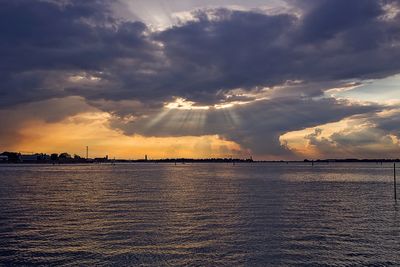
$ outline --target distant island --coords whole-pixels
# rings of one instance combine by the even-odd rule
[[[355,158],[335,159],[320,159],[312,160],[314,159],[294,160],[255,160],[251,157],[245,159],[241,158],[226,157],[224,158],[174,158],[152,159],[148,159],[147,154],[141,159],[111,159],[107,156],[94,158],[84,157],[75,154],[73,156],[65,152],[59,154],[55,153],[49,155],[44,153],[23,154],[19,152],[9,152],[7,151],[0,154],[0,163],[26,163],[59,164],[88,163],[117,163],[144,162],[155,163],[159,162],[172,163],[254,163],[271,162],[280,163],[301,162],[313,164],[316,163],[345,162],[374,162],[378,163],[391,162],[400,162],[400,159],[359,159]]]

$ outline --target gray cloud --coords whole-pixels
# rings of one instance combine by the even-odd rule
[[[107,2],[97,1],[70,1],[63,6],[40,1],[23,1],[1,2],[0,30],[3,34],[0,51],[2,58],[0,79],[3,104],[47,98],[56,95],[81,95],[89,99],[138,99],[144,101],[163,101],[177,95],[197,102],[210,103],[221,101],[222,92],[237,88],[251,89],[257,86],[270,86],[279,85],[289,80],[321,81],[383,77],[398,72],[400,67],[400,50],[398,46],[400,27],[398,20],[383,20],[378,18],[383,14],[382,1],[306,1],[312,7],[301,19],[291,14],[267,15],[262,13],[221,9],[196,12],[196,20],[155,33],[150,32],[144,23],[122,21],[113,17]],[[84,71],[102,78],[102,85],[96,84],[90,90],[85,86],[64,84],[63,90],[54,91],[51,84],[46,83],[50,76],[58,75],[65,79],[73,72]],[[155,42],[164,43],[162,48]]]
[[[400,71],[400,24],[399,15],[389,18],[385,14],[384,4],[396,4],[396,1],[346,0],[286,1],[302,10],[300,17],[293,13],[270,15],[257,11],[234,11],[226,9],[197,10],[194,14],[195,19],[158,32],[152,32],[144,22],[123,20],[115,16],[110,2],[97,0],[60,2],[19,0],[0,2],[0,58],[0,108],[4,110],[54,98],[82,97],[87,103],[116,116],[112,126],[122,129],[129,134],[138,133],[146,135],[170,136],[216,134],[235,141],[259,154],[288,155],[279,142],[279,136],[285,132],[339,120],[348,116],[382,109],[375,105],[363,106],[323,98],[323,91],[353,79],[357,80],[386,77]],[[180,96],[201,105],[213,105],[227,101],[226,94],[239,87],[243,91],[257,91],[264,87],[270,87],[269,99],[227,109],[204,111],[201,116],[195,112],[172,110],[161,119],[157,118],[164,102]],[[289,81],[304,81],[294,88],[286,86]],[[238,95],[231,98],[238,100],[246,97]],[[46,106],[50,114],[53,107]]]
[[[112,71],[116,62],[130,59],[139,66],[142,62],[147,62],[153,57],[154,47],[145,35],[147,28],[142,22],[131,22],[119,23],[117,19],[113,18],[105,1],[69,1],[64,5],[54,4],[50,2],[17,0],[0,2],[0,31],[2,35],[0,42],[0,55],[2,59],[0,66],[1,97],[0,104],[4,105],[41,100],[53,97],[61,97],[71,95],[93,95],[92,91],[97,89],[101,98],[102,85],[96,84],[92,86],[77,84],[72,86],[67,79],[72,75],[83,72],[102,77],[105,85],[119,86],[114,82],[115,76]],[[112,91],[119,89],[106,87]]]

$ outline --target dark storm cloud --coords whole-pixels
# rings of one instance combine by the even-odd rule
[[[383,77],[398,72],[400,65],[399,34],[400,26],[399,21],[385,21],[378,18],[384,13],[380,1],[340,1],[308,1],[317,6],[306,12],[300,20],[292,15],[283,15],[271,16],[249,12],[220,10],[211,14],[218,19],[211,20],[203,13],[198,14],[198,20],[160,33],[158,39],[165,43],[166,54],[174,62],[173,66],[182,67],[179,71],[187,73],[174,85],[179,87],[192,88],[183,93],[188,97],[201,97],[210,92],[210,96],[217,90],[227,90],[237,87],[270,86],[281,84],[287,80],[301,80],[312,81],[335,80],[358,78],[374,78]]]
[[[95,34],[90,25],[87,25],[91,19],[96,18],[98,13],[103,14],[96,8],[100,8],[94,1],[92,5],[79,4],[77,3],[64,6],[59,6],[51,3],[39,1],[18,1],[2,1],[0,12],[0,30],[2,37],[0,42],[1,46],[2,60],[2,70],[12,72],[29,71],[39,69],[66,69],[71,68],[75,69],[96,67],[102,59],[101,57],[94,57],[90,61],[90,50],[83,50],[86,45],[93,43],[97,40]],[[103,22],[104,15],[99,18]],[[95,58],[95,62],[91,61]]]
[[[366,24],[370,25],[376,23],[375,19],[383,14],[380,1],[372,0],[355,0],[351,1],[341,0],[323,0],[319,1],[314,1],[314,5],[309,12],[306,13],[301,27],[301,36],[307,41],[312,43],[333,38],[339,33],[351,31],[355,28],[362,28]]]
[[[107,1],[67,1],[63,6],[41,1],[19,1],[2,1],[0,10],[1,54],[0,72],[2,101],[3,105],[21,101],[38,100],[55,96],[80,95],[90,99],[139,99],[143,101],[162,101],[178,95],[201,103],[215,103],[224,98],[224,92],[240,87],[249,89],[258,86],[272,86],[281,84],[288,80],[321,81],[360,78],[384,77],[400,70],[399,19],[385,20],[379,18],[384,15],[381,1],[358,0],[350,1],[306,1],[308,9],[304,11],[303,17],[298,18],[292,14],[270,15],[255,12],[220,10],[197,11],[195,20],[156,33],[150,32],[143,23],[121,21],[113,17]],[[58,76],[65,79],[74,72],[84,71],[102,78],[102,83],[89,88],[78,84],[61,84],[61,90],[54,91],[54,85],[48,82],[51,77]],[[163,43],[163,47],[157,45],[155,41]]]
[[[112,17],[105,2],[99,1],[68,1],[63,5],[40,1],[1,1],[0,6],[0,30],[1,34],[0,45],[0,58],[1,105],[9,105],[19,102],[35,101],[52,97],[72,95],[76,91],[82,94],[87,90],[87,86],[77,86],[76,88],[65,81],[69,76],[83,71],[98,75],[103,75],[106,79],[112,79],[113,74],[107,72],[107,68],[112,68],[113,62],[123,59],[130,58],[135,59],[138,64],[143,61],[148,61],[152,56],[153,51],[152,46],[145,36],[146,26],[140,22],[132,22],[120,23]],[[50,82],[56,80],[56,85]]]
[[[87,103],[125,119],[131,115],[137,120],[133,128],[116,120],[115,125],[129,133],[141,133],[147,135],[175,135],[217,133],[258,152],[283,153],[278,138],[282,133],[337,120],[350,115],[380,109],[375,106],[361,106],[323,98],[323,92],[328,87],[340,86],[345,79],[361,79],[381,78],[400,72],[400,16],[387,16],[387,5],[397,5],[398,1],[344,0],[287,1],[300,8],[301,17],[294,14],[269,15],[253,11],[235,11],[224,9],[198,10],[193,14],[195,19],[158,32],[153,32],[142,22],[123,21],[115,17],[108,1],[39,1],[17,0],[0,2],[0,104],[2,109],[9,109],[18,104],[72,96],[82,96]],[[238,88],[255,91],[263,87],[272,87],[268,100],[229,109],[207,111],[206,121],[202,121],[208,130],[189,131],[184,128],[158,124],[161,130],[150,130],[141,124],[145,117],[156,116],[163,103],[177,97],[182,97],[200,104],[216,104],[226,101],[226,93]],[[224,112],[235,113],[241,124],[222,124]],[[304,82],[295,88],[296,96],[285,87],[288,81],[299,81]],[[243,99],[243,96],[234,96],[230,99]]]

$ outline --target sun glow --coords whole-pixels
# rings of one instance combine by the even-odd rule
[[[243,94],[234,96],[245,96],[252,100],[241,100],[243,101],[235,100],[229,100],[229,98],[235,97],[231,95],[227,95],[227,101],[211,105],[196,105],[196,103],[180,97],[175,99],[175,101],[166,103],[165,102],[164,107],[167,109],[190,110],[199,110],[222,109],[228,109],[233,107],[236,105],[242,105],[249,104],[254,102],[264,100],[269,98],[265,97],[259,97],[256,95],[250,94],[244,95],[246,94]]]
[[[174,102],[167,103],[165,104],[165,108],[170,109],[190,110],[207,110],[211,107],[207,106],[197,106],[196,107],[195,102],[186,100],[187,99],[181,98],[176,98]]]
[[[236,155],[240,153],[241,149],[239,145],[231,141],[225,140],[217,135],[187,136],[175,137],[145,137],[140,135],[128,136],[117,130],[111,129],[109,125],[110,114],[103,112],[88,112],[69,117],[57,123],[48,123],[36,120],[28,123],[20,131],[21,138],[20,142],[10,149],[17,151],[31,151],[49,153],[55,153],[67,152],[73,154],[84,155],[86,146],[90,146],[90,157],[101,157],[105,156],[130,159],[137,158],[142,158],[147,154],[150,158],[187,157],[193,158],[218,157],[223,157],[229,154]]]

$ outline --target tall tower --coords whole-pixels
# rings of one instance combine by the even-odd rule
[[[90,147],[86,146],[86,159],[88,159],[89,153],[89,148]]]
[[[149,160],[148,159],[147,155],[145,155],[145,161]]]

